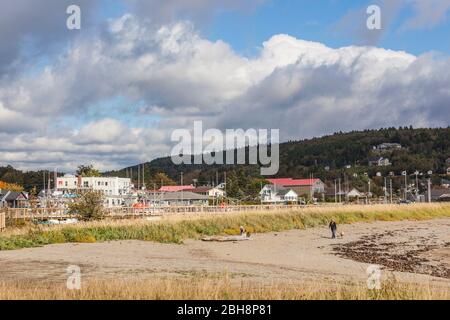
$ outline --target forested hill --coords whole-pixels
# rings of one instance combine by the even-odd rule
[[[416,171],[425,172],[431,170],[436,174],[444,174],[447,166],[446,161],[450,156],[450,128],[431,129],[395,128],[343,133],[307,140],[286,142],[280,145],[280,170],[276,177],[292,177],[296,178],[307,177],[311,174],[324,180],[328,181],[344,174],[367,173],[371,176],[375,176],[379,172],[385,175],[392,171],[398,174],[405,170],[411,173]],[[179,183],[182,171],[185,183],[192,183],[195,178],[199,184],[213,183],[218,180],[222,183],[225,172],[240,181],[250,177],[259,178],[260,171],[258,166],[238,166],[174,165],[170,158],[160,158],[145,164],[145,182],[147,186]],[[40,190],[43,184],[43,172],[23,172],[9,166],[0,168],[0,181],[22,185],[27,191],[35,187]],[[133,175],[133,180],[137,181],[138,165],[117,171],[103,173],[103,175],[124,177]],[[392,162],[392,166],[384,167],[368,166],[368,159],[375,157],[386,157]],[[402,145],[401,149],[383,152],[375,151],[373,147],[384,143],[398,143]]]
[[[416,171],[427,172],[431,170],[435,173],[444,173],[446,169],[446,159],[450,157],[450,128],[428,129],[415,129],[406,127],[404,128],[392,128],[376,130],[356,131],[345,133],[336,133],[332,135],[308,140],[296,141],[291,141],[280,145],[280,170],[276,177],[308,177],[312,174],[323,179],[333,178],[342,173],[344,169],[348,171],[347,166],[351,166],[350,172],[366,172],[370,175],[374,175],[378,172],[385,174],[392,171],[398,174],[405,170],[411,173]],[[260,171],[258,166],[236,166],[174,165],[170,158],[161,158],[145,164],[146,181],[159,172],[163,172],[176,181],[180,181],[181,171],[184,175],[184,181],[189,183],[194,179],[198,179],[200,184],[215,181],[218,172],[221,180],[223,172],[238,169],[244,171],[246,176],[258,177]],[[368,167],[368,159],[376,157],[385,157],[391,161],[393,165],[383,168],[374,166]],[[384,143],[401,143],[402,149],[381,152],[373,149],[374,147]],[[113,174],[125,175],[127,171],[133,170],[133,175],[137,175],[138,166],[111,173]]]

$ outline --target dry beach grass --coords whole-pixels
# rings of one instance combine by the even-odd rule
[[[275,212],[226,213],[218,215],[201,215],[173,216],[162,218],[156,221],[138,220],[119,221],[115,220],[106,220],[97,222],[81,223],[76,225],[47,227],[41,226],[27,226],[20,228],[9,229],[0,235],[0,250],[11,250],[23,248],[37,247],[50,244],[67,243],[89,243],[122,240],[135,240],[152,241],[162,243],[181,243],[186,239],[198,239],[204,236],[209,236],[225,234],[238,234],[240,225],[245,226],[249,232],[254,233],[279,232],[288,230],[312,228],[326,225],[332,218],[339,224],[351,224],[357,222],[420,220],[424,220],[443,217],[450,217],[450,204],[422,204],[409,206],[389,205],[364,206],[326,207],[313,207]]]
[[[398,250],[412,250],[406,244],[412,241],[420,243],[425,236],[432,247],[445,242],[450,214],[450,204],[434,204],[433,205],[383,206],[311,207],[280,212],[229,213],[216,215],[199,215],[162,217],[151,220],[111,220],[49,227],[26,225],[20,228],[9,229],[0,235],[0,299],[167,299],[190,300],[202,299],[223,300],[257,299],[266,300],[420,300],[427,299],[450,300],[450,286],[446,279],[431,277],[427,274],[384,272],[381,290],[367,290],[366,265],[349,259],[334,257],[332,247],[354,242],[374,234],[386,233],[389,237],[379,240],[402,244]],[[241,224],[254,234],[254,242],[218,244],[195,241],[205,236],[238,234]],[[72,264],[81,264],[83,271],[82,291],[67,290],[65,269]],[[336,243],[327,237],[327,224],[333,217],[346,233],[346,237]],[[441,252],[430,251],[431,256],[440,259],[442,264],[449,263]],[[9,250],[31,248],[18,251]]]
[[[370,290],[362,284],[350,284],[343,285],[338,283],[334,285],[308,284],[282,284],[264,285],[247,282],[235,283],[226,274],[218,276],[198,276],[186,278],[173,278],[133,281],[109,280],[83,282],[81,290],[68,290],[64,285],[46,284],[31,285],[22,283],[8,284],[0,284],[0,300],[19,300],[23,299],[32,300],[105,300],[450,300],[450,292],[448,288],[440,288],[427,285],[403,284],[392,280],[383,284],[381,290]]]

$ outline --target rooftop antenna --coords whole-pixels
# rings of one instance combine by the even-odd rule
[[[46,198],[46,173],[44,169],[43,174],[43,187],[44,195]]]

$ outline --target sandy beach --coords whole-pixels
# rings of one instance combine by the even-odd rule
[[[67,279],[66,268],[70,265],[77,265],[81,267],[83,277],[95,279],[113,278],[128,279],[176,276],[185,276],[197,273],[227,273],[235,280],[243,279],[262,283],[329,282],[362,282],[367,280],[366,270],[369,265],[376,264],[383,266],[383,278],[395,276],[398,281],[440,284],[450,287],[450,218],[425,221],[360,223],[339,226],[339,231],[344,231],[344,238],[332,240],[328,228],[318,228],[277,233],[259,234],[252,235],[252,241],[222,243],[187,240],[183,245],[161,244],[138,241],[124,241],[89,244],[71,244],[51,245],[39,248],[0,252],[0,273],[1,281],[39,281],[58,282]]]

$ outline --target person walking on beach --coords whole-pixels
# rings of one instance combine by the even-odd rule
[[[332,239],[336,239],[337,225],[335,221],[333,220],[332,219],[329,225],[330,230],[331,228],[332,235]]]

